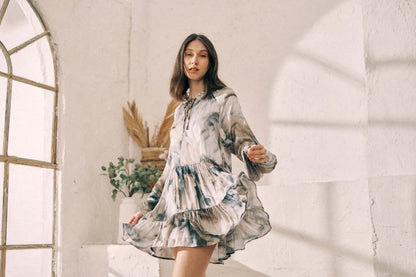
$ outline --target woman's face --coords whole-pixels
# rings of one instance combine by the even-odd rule
[[[184,63],[186,75],[190,80],[194,81],[198,81],[203,80],[204,76],[208,70],[209,66],[209,59],[208,52],[205,46],[202,42],[198,40],[194,40],[188,44],[185,50],[184,57]]]

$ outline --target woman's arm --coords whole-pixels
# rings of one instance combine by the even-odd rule
[[[144,201],[143,205],[139,208],[142,213],[145,214],[153,209],[157,204],[158,203],[163,190],[170,167],[170,163],[169,156],[166,164],[162,173],[158,180],[153,187],[153,188],[147,199],[147,201]]]
[[[227,149],[245,163],[250,178],[255,181],[260,179],[263,174],[272,171],[278,162],[275,155],[264,148],[264,146],[260,145],[248,124],[241,110],[241,106],[235,93],[228,93],[225,97],[223,106],[220,112],[220,119],[221,129],[223,130],[222,143]]]

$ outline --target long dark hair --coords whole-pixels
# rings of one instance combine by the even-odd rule
[[[171,78],[170,87],[170,95],[178,101],[183,101],[185,93],[189,87],[188,79],[185,74],[184,61],[184,55],[186,48],[191,41],[198,40],[204,44],[207,49],[209,58],[209,67],[207,72],[204,77],[204,81],[206,93],[203,98],[205,98],[212,95],[213,91],[226,87],[226,85],[219,79],[218,74],[218,59],[216,51],[212,43],[205,35],[193,33],[186,38],[182,44],[178,53],[175,63],[173,73]]]

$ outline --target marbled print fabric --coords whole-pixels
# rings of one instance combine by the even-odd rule
[[[179,246],[193,247],[200,246],[217,245],[211,258],[211,263],[221,263],[237,250],[244,249],[247,242],[265,235],[271,230],[269,218],[257,196],[255,182],[264,174],[273,170],[277,162],[274,154],[268,151],[265,163],[253,163],[247,157],[248,148],[258,143],[243,115],[236,95],[231,88],[224,88],[203,99],[204,91],[192,99],[186,100],[178,106],[175,112],[175,119],[170,132],[171,144],[165,169],[148,198],[145,207],[141,209],[144,215],[135,226],[124,224],[124,240],[155,257],[170,259],[174,259],[172,248]],[[235,154],[239,159],[245,163],[248,175],[243,172],[237,175],[231,174],[231,154]]]

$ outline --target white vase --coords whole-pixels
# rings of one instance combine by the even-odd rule
[[[122,199],[119,208],[119,230],[118,235],[117,242],[121,244],[125,244],[127,243],[122,240],[123,232],[123,223],[128,223],[128,222],[133,215],[138,212],[138,206],[136,201],[137,200],[132,197],[127,197]]]

